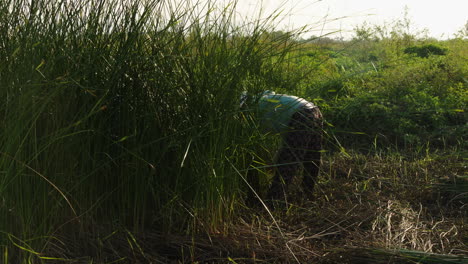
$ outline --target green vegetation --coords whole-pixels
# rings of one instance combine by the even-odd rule
[[[175,6],[163,1],[91,1],[4,0],[0,2],[0,253],[2,263],[163,263],[171,260],[183,262],[269,262],[362,263],[363,259],[385,264],[390,257],[397,263],[466,263],[468,179],[466,174],[468,81],[467,40],[462,38],[440,41],[413,35],[397,23],[391,29],[368,26],[356,29],[356,38],[349,41],[301,40],[301,31],[285,32],[273,31],[279,13],[272,14],[268,19],[240,23],[234,14],[235,2],[226,8],[216,8],[210,3],[193,7]],[[268,185],[271,164],[275,154],[276,137],[260,133],[248,115],[240,112],[238,99],[241,91],[256,93],[267,89],[298,95],[315,102],[321,107],[327,122],[323,165],[314,201],[302,200],[300,190],[295,190],[285,210],[270,210],[261,205],[246,206],[248,169],[258,170],[263,184],[258,192],[261,198]]]
[[[404,49],[404,53],[409,54],[414,54],[421,58],[427,58],[431,55],[446,55],[446,49],[436,46],[432,44],[428,44],[428,45],[419,46],[415,46],[409,47]]]

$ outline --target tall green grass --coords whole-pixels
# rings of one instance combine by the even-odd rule
[[[152,228],[161,232],[191,230],[200,224],[214,226],[228,219],[237,206],[236,201],[244,196],[245,184],[232,167],[233,165],[242,171],[249,166],[256,145],[251,143],[258,133],[241,121],[237,108],[239,95],[244,89],[253,92],[280,85],[288,79],[277,65],[281,64],[296,44],[287,38],[270,39],[265,33],[276,17],[245,24],[235,19],[235,3],[223,9],[216,9],[213,1],[203,6],[199,3],[193,4],[205,12],[197,13],[193,7],[175,6],[163,1],[90,1],[5,0],[0,2],[0,173],[0,244],[10,256],[16,251],[34,258],[57,245],[64,234],[70,241],[82,239],[85,234],[99,235],[116,226],[123,226],[135,232]]]

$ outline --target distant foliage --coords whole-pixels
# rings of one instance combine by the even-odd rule
[[[446,55],[447,51],[447,49],[431,44],[427,44],[429,45],[417,46],[412,46],[405,49],[404,52],[406,54],[413,54],[421,58],[427,58],[431,55]]]
[[[304,85],[303,96],[315,98],[321,108],[329,124],[329,130],[338,141],[343,145],[352,145],[361,144],[367,146],[378,138],[381,146],[394,145],[412,147],[429,142],[434,146],[444,146],[466,141],[466,125],[468,121],[466,113],[466,105],[468,105],[467,81],[468,69],[466,62],[468,53],[466,40],[458,39],[443,41],[425,38],[419,34],[413,35],[400,23],[388,28],[379,28],[365,25],[356,29],[356,38],[349,42],[323,44],[309,43],[303,57],[297,68],[311,67],[313,73]]]

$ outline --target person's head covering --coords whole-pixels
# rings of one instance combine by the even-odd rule
[[[258,98],[262,98],[263,96],[270,95],[275,95],[275,92],[268,90],[267,90],[263,92],[258,94],[257,96],[252,96],[254,97],[250,98],[251,96],[246,92],[248,91],[243,91],[241,95],[240,96],[240,108],[242,108],[246,106],[247,100],[253,99],[251,100],[257,100]]]

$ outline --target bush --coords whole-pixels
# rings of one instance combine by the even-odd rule
[[[447,49],[437,46],[433,44],[426,44],[428,45],[418,46],[413,46],[405,48],[404,51],[405,54],[413,54],[421,58],[427,58],[431,55],[437,55],[441,56],[447,54]]]
[[[324,115],[334,127],[330,129],[339,133],[338,138],[346,144],[369,144],[377,135],[384,139],[381,143],[414,146],[430,141],[435,147],[451,143],[455,144],[467,136],[462,131],[468,121],[465,113],[468,97],[466,93],[466,82],[463,76],[467,73],[465,67],[461,60],[457,60],[457,55],[452,54],[442,57],[430,57],[425,59],[402,57],[397,61],[388,62],[384,61],[379,62],[388,66],[382,67],[374,64],[367,66],[363,63],[354,65],[349,64],[347,71],[337,71],[331,80],[324,80],[316,84],[309,91],[318,95],[329,105]],[[353,52],[348,55],[353,57]]]

